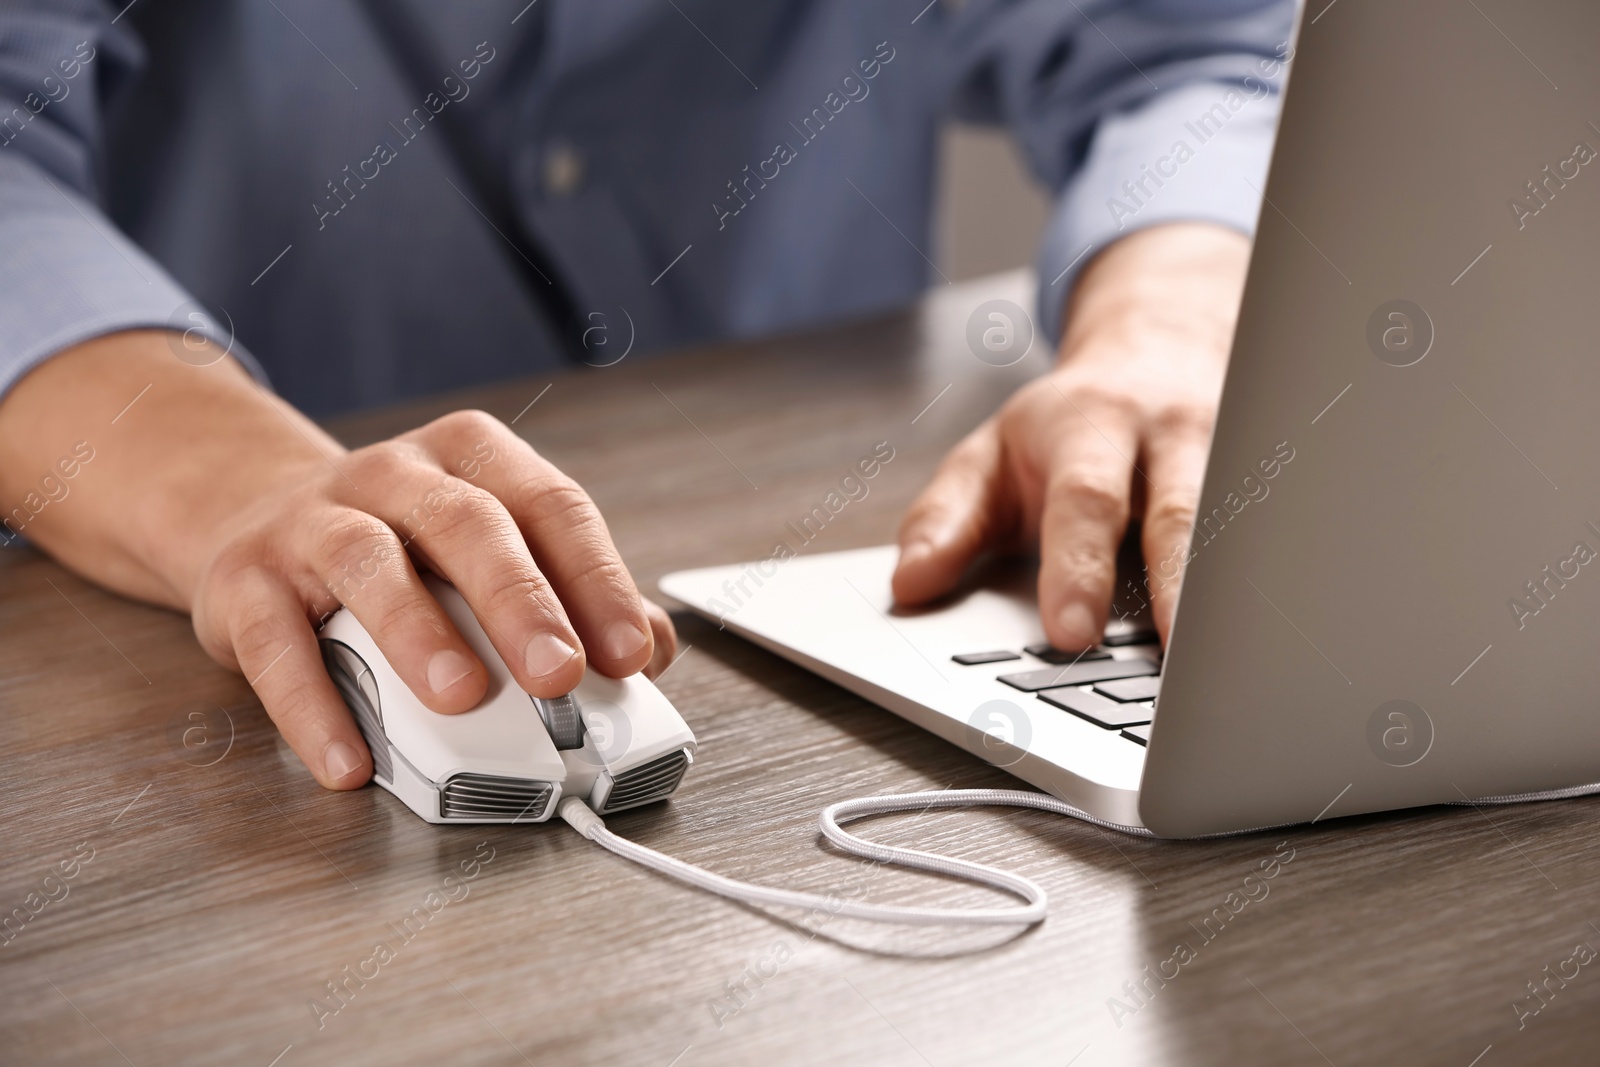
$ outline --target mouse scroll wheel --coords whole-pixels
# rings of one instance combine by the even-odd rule
[[[586,729],[575,694],[568,694],[550,699],[532,698],[556,749],[561,751],[579,749],[584,745]]]

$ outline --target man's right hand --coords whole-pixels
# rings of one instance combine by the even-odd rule
[[[1057,367],[1022,388],[994,415],[953,448],[928,486],[910,508],[899,532],[901,553],[892,583],[900,603],[923,604],[951,591],[978,553],[992,549],[1037,548],[1041,560],[1038,596],[1044,635],[1059,648],[1078,650],[1099,642],[1115,590],[1118,551],[1131,517],[1142,519],[1141,547],[1154,581],[1147,581],[1154,620],[1164,644],[1171,630],[1249,258],[1248,239],[1209,222],[1154,226],[1121,239],[1092,260],[1077,282]]]
[[[611,676],[665,668],[676,639],[666,613],[640,596],[593,501],[580,488],[498,420],[482,412],[456,412],[394,439],[348,452],[302,414],[260,389],[231,358],[200,368],[174,355],[175,334],[144,331],[109,335],[59,354],[28,374],[0,404],[0,504],[21,503],[76,441],[88,441],[95,458],[82,466],[67,497],[7,525],[88,578],[133,596],[190,612],[201,644],[216,661],[244,673],[289,744],[324,787],[353,789],[371,777],[370,755],[322,664],[313,627],[340,606],[349,607],[421,702],[440,714],[467,711],[486,693],[488,673],[417,576],[419,567],[435,572],[460,590],[519,685],[536,696],[555,696],[574,689],[588,664]]]

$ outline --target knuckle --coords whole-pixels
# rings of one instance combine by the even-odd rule
[[[1063,396],[1069,397],[1073,394],[1069,384],[1056,382],[1042,377],[1033,380],[1015,391],[1001,405],[995,420],[1003,433],[1009,431],[1017,422],[1026,423],[1034,419],[1037,413],[1055,410],[1063,404]]]
[[[406,546],[435,532],[434,521],[448,510],[454,498],[449,483],[445,482],[430,488],[414,499],[409,508],[390,523]]]
[[[245,583],[268,556],[265,546],[253,535],[231,539],[218,550],[206,567],[203,580],[208,596],[213,596],[222,591],[237,588]]]
[[[549,582],[535,570],[501,583],[490,595],[490,602],[487,606],[489,614],[514,613],[525,612],[531,607],[540,614],[554,618],[562,614]]]
[[[1102,591],[1109,589],[1115,579],[1116,567],[1114,557],[1107,551],[1097,551],[1087,546],[1074,546],[1052,554],[1057,585],[1063,589],[1088,594],[1097,600]]]
[[[1085,414],[1092,413],[1099,418],[1129,419],[1136,418],[1144,405],[1143,398],[1118,383],[1099,380],[1092,380],[1080,384],[1067,394],[1074,404]]]
[[[247,672],[253,665],[258,672],[271,657],[276,655],[282,650],[273,646],[282,638],[283,621],[264,605],[249,603],[240,609],[230,628],[236,657]],[[263,660],[260,665],[254,665],[257,659]]]
[[[378,519],[365,513],[352,511],[331,519],[315,536],[314,551],[317,559],[326,571],[336,573],[353,573],[364,577],[374,577],[400,550],[395,532]]]
[[[1072,513],[1100,522],[1111,522],[1126,519],[1129,512],[1128,488],[1100,478],[1079,475],[1066,478],[1059,482],[1055,491],[1058,501]]]
[[[323,694],[311,685],[279,686],[267,708],[269,715],[282,730],[295,731],[320,720],[327,720],[338,714],[337,710],[329,706]]]
[[[456,539],[465,536],[485,536],[488,530],[505,522],[508,517],[499,500],[493,494],[462,481],[453,479],[452,483],[435,489],[427,506],[429,514],[436,517],[435,523],[426,533],[432,538]]]
[[[576,527],[597,526],[604,530],[604,524],[598,508],[585,490],[574,480],[564,475],[556,474],[529,485],[519,505],[540,524],[572,528]]]
[[[1152,430],[1159,434],[1171,436],[1209,436],[1214,426],[1215,409],[1207,405],[1188,401],[1181,401],[1163,405],[1150,415],[1150,423]]]
[[[573,569],[567,580],[575,583],[608,586],[631,586],[631,576],[623,562],[610,550],[609,546],[590,545],[582,555],[581,561]]]
[[[491,435],[500,435],[506,428],[500,419],[480,409],[461,409],[447,414],[433,421],[427,428],[448,439],[457,441],[469,438],[481,438]]]
[[[392,637],[420,626],[430,633],[439,633],[444,627],[436,620],[434,608],[422,597],[413,595],[409,591],[400,595],[383,597],[377,607],[370,629],[374,635],[386,635]]]
[[[1071,395],[1077,390],[1079,378],[1069,372],[1057,372],[1032,379],[1012,394],[1008,403],[1015,405],[1023,404],[1031,400],[1054,397],[1058,400],[1063,395]]]
[[[1177,496],[1165,495],[1151,503],[1145,514],[1145,526],[1167,530],[1187,528],[1192,525],[1197,513],[1197,506],[1192,496]]]
[[[385,441],[352,452],[342,461],[358,484],[392,485],[398,483],[415,468],[417,458],[412,449],[398,442]]]

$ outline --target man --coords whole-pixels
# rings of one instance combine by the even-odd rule
[[[1280,0],[850,0],[533,0],[474,0],[438,6],[394,0],[17,0],[0,11],[0,496],[8,539],[26,538],[82,574],[126,594],[189,612],[206,651],[246,675],[289,743],[323,786],[352,789],[370,777],[370,756],[319,662],[313,625],[342,603],[354,611],[426,706],[444,714],[469,710],[486,690],[485,670],[416,578],[420,566],[450,579],[470,601],[519,684],[538,696],[569,691],[588,663],[613,676],[661,665],[674,640],[667,617],[640,597],[593,505],[579,488],[488,415],[460,412],[392,440],[348,453],[305,416],[536,371],[595,355],[588,324],[626,309],[642,351],[774,330],[909,302],[924,285],[936,125],[947,114],[1010,125],[1058,203],[1039,252],[1040,328],[1060,345],[1060,364],[957,446],[905,520],[894,592],[908,603],[938,596],[985,545],[1040,542],[1044,630],[1062,648],[1094,642],[1110,601],[1115,550],[1130,516],[1141,513],[1147,559],[1183,558],[1269,149],[1293,6]],[[1164,583],[1154,603],[1164,635],[1177,587]],[[82,478],[71,509],[49,506],[71,478]]]

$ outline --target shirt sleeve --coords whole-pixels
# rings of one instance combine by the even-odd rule
[[[1275,131],[1286,64],[1291,57],[1295,0],[997,0],[972,4],[951,22],[963,56],[954,113],[965,120],[1010,125],[1035,173],[1053,193],[1055,203],[1037,256],[1040,328],[1054,342],[1061,336],[1066,301],[1079,271],[1100,249],[1138,229],[1173,221],[1209,221],[1252,235]]]
[[[0,397],[29,370],[58,351],[105,333],[138,328],[175,328],[175,355],[202,336],[229,350],[260,379],[260,366],[232,340],[230,326],[199,305],[168,273],[114,225],[101,206],[97,177],[104,165],[103,117],[119,86],[136,75],[144,57],[138,42],[100,0],[20,0],[0,7],[0,250]]]

